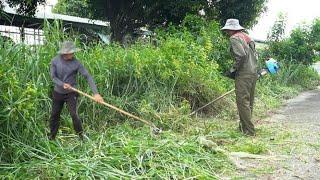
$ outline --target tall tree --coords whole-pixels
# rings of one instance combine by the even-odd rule
[[[286,26],[287,20],[287,15],[283,13],[279,13],[277,19],[271,29],[271,33],[270,31],[268,35],[268,40],[272,42],[278,42],[284,37],[285,33]]]
[[[316,18],[318,19],[315,19],[311,27],[310,37],[309,40],[310,38],[310,43],[314,44],[313,45],[313,49],[317,51],[319,53],[320,51],[320,18]],[[317,55],[319,56],[319,54]]]
[[[181,23],[184,18],[187,14],[199,14],[199,10],[204,10],[204,17],[208,19],[214,19],[219,21],[223,24],[227,18],[238,18],[244,26],[249,27],[253,26],[256,22],[257,17],[264,11],[267,0],[86,0],[91,13],[86,13],[92,18],[110,21],[113,40],[121,41],[124,35],[132,33],[138,28],[145,26],[152,28],[160,26],[165,26],[170,23],[177,24]],[[65,6],[77,6],[77,0],[69,0],[67,5],[65,0]],[[81,10],[79,16],[83,16],[82,12]],[[78,8],[69,8],[73,10]],[[70,11],[66,11],[66,13],[71,13]]]
[[[146,26],[153,28],[159,26],[164,26],[170,23],[179,24],[183,19],[187,13],[197,13],[201,4],[207,0],[196,0],[192,1],[188,0],[153,0],[155,1],[147,0],[88,0],[90,6],[94,9],[93,13],[93,17],[98,18],[102,18],[109,21],[111,26],[112,38],[117,41],[121,41],[124,36],[133,32],[137,29],[141,27]]]
[[[243,26],[249,28],[256,24],[257,23],[257,19],[266,9],[266,4],[268,0],[219,0],[213,5],[217,8],[212,10],[217,10],[216,13],[216,19],[220,21],[222,25],[228,18],[237,18]],[[213,9],[212,8],[207,10],[209,11]]]
[[[66,14],[66,15],[82,17],[87,18],[91,18],[92,16],[92,11],[89,7],[87,0],[59,0],[57,4],[54,6],[53,11],[55,13]]]
[[[47,1],[45,0],[18,0],[20,1],[14,0],[1,0],[0,2],[0,6],[1,12],[4,5],[4,3],[6,3],[11,7],[17,7],[17,12],[21,14],[29,15],[33,15],[34,14],[36,10],[38,5],[41,4],[43,4]]]

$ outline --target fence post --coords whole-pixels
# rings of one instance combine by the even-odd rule
[[[20,39],[23,44],[25,41],[25,36],[24,27],[23,26],[19,28],[20,32]]]

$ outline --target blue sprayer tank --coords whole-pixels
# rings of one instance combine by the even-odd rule
[[[278,63],[275,59],[271,58],[270,59],[266,61],[266,65],[268,70],[271,74],[276,74],[279,68],[279,67]]]

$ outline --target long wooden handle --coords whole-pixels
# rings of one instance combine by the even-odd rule
[[[119,112],[133,118],[142,122],[148,125],[154,127],[152,128],[157,128],[154,124],[141,118],[134,115],[125,111],[114,106],[105,102],[98,102],[100,103]],[[71,87],[70,89],[74,91],[91,99],[95,101],[96,101],[94,97],[90,95],[75,88]]]
[[[220,96],[212,101],[201,107],[189,114],[189,116],[193,115],[194,114],[200,110],[217,101],[221,99],[235,91],[235,89],[233,89],[229,91]]]

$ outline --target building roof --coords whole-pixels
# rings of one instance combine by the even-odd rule
[[[77,27],[89,27],[95,29],[99,29],[103,28],[110,27],[110,23],[108,22],[98,20],[94,20],[86,18],[82,18],[78,17],[65,15],[42,11],[36,12],[37,13],[33,16],[24,16],[17,13],[14,9],[7,6],[5,6],[4,10],[3,8],[4,13],[3,18],[0,19],[0,25],[10,25],[17,26],[21,27],[21,26],[33,28],[38,28],[42,26],[45,19],[51,22],[55,20],[60,20],[65,24],[72,24],[72,26]]]

